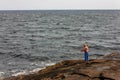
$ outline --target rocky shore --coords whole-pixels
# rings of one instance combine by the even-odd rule
[[[54,65],[46,67],[46,68],[39,71],[33,74],[25,75],[20,75],[16,77],[13,77],[15,76],[8,78],[2,80],[120,80],[120,53],[113,53],[104,57],[102,58],[104,59],[94,59],[89,61],[89,63],[86,63],[82,60],[67,60],[57,63]]]

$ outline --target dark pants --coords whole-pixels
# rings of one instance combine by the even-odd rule
[[[84,55],[85,61],[88,62],[89,61],[88,56],[88,52],[85,52]]]

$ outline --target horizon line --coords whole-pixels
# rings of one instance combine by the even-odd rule
[[[118,10],[119,12],[120,9],[17,9],[19,10],[15,9],[7,9],[3,10],[0,10],[1,11],[59,11],[72,10],[87,10],[85,11],[89,10],[87,11],[92,10]]]

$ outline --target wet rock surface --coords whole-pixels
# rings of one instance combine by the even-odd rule
[[[20,75],[16,77],[12,77],[4,79],[5,80],[120,80],[120,60],[118,58],[118,54],[120,53],[115,54],[113,53],[112,54],[113,57],[112,58],[111,55],[111,54],[106,56],[102,59],[94,59],[89,61],[89,63],[87,63],[82,60],[67,60],[63,61],[51,66],[46,67],[46,68],[39,71],[33,74],[25,75]],[[114,56],[115,56],[116,54],[117,58],[116,60]],[[113,55],[113,54],[115,55],[113,56]],[[114,57],[114,60],[113,58]]]

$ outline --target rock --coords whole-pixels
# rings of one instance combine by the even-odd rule
[[[89,80],[89,78],[85,77],[75,74],[74,75],[70,75],[63,80]]]
[[[112,54],[110,55],[105,57],[106,58],[110,58],[108,59],[98,59],[90,60],[89,63],[85,63],[85,61],[81,60],[67,60],[57,63],[54,65],[46,67],[46,68],[39,71],[33,74],[25,75],[21,75],[14,77],[12,77],[4,79],[5,80],[120,80],[120,60],[118,59],[112,59],[111,55],[112,56],[117,56]]]
[[[107,55],[102,58],[106,59],[110,59],[111,61],[111,59],[116,60],[120,60],[120,53],[118,52],[114,52],[112,53]]]
[[[79,73],[76,74],[82,75],[86,77],[92,78],[97,77],[99,77],[100,73],[100,71],[96,71],[96,69],[92,68],[91,68],[86,69],[88,68],[79,70]]]
[[[120,71],[107,70],[106,70],[101,73],[101,77],[108,79],[116,80],[120,80]]]

